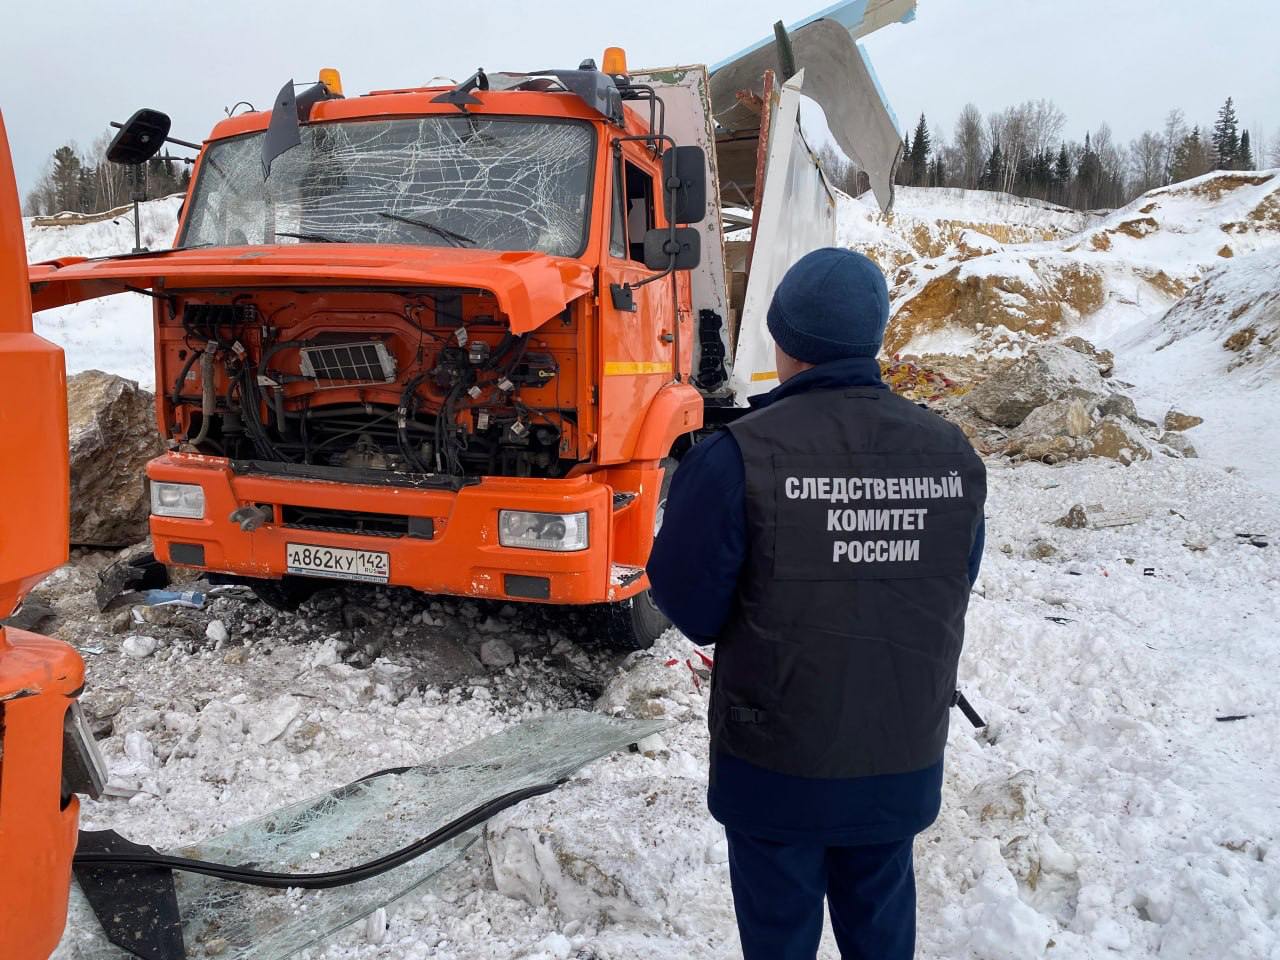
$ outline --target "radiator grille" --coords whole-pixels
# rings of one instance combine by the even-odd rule
[[[287,528],[388,537],[412,537],[420,539],[432,539],[434,532],[434,525],[431,518],[285,505],[281,507],[282,524]]]

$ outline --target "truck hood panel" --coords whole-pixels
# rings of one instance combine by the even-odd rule
[[[580,261],[533,252],[504,252],[420,247],[349,244],[335,250],[332,245],[292,245],[180,250],[102,259],[67,258],[31,265],[29,272],[34,310],[41,310],[133,290],[252,286],[316,286],[457,287],[492,291],[514,334],[530,332],[564,310],[569,303],[593,289],[591,269]]]

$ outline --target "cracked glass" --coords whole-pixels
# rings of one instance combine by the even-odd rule
[[[301,143],[277,157],[264,181],[261,163],[263,132],[210,143],[202,158],[182,245],[191,247],[334,242],[447,246],[506,251],[536,251],[558,256],[579,256],[586,243],[594,142],[593,127],[582,121],[435,115],[422,117],[316,123],[300,127]]]
[[[403,773],[377,776],[279,810],[203,842],[169,851],[177,856],[251,866],[259,870],[313,873],[354,866],[394,852],[483,804],[517,790],[563,780],[583,766],[665,728],[666,721],[617,719],[572,709],[531,719]],[[187,957],[226,960],[282,960],[415,890],[461,856],[482,834],[482,827],[467,832],[414,860],[375,877],[332,890],[265,889],[179,872],[174,873]],[[128,954],[108,942],[81,892],[73,885],[67,930],[53,960],[127,960]]]

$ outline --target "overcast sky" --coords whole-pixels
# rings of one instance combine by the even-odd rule
[[[140,0],[8,0],[0,36],[0,99],[23,192],[34,186],[55,146],[72,139],[86,147],[111,119],[125,119],[136,107],[151,106],[172,114],[174,135],[198,141],[231,104],[243,99],[264,107],[286,79],[313,79],[323,65],[340,68],[348,93],[416,85],[440,74],[462,79],[478,66],[499,71],[573,66],[612,43],[626,47],[632,67],[716,61],[766,35],[776,18],[792,22],[824,6],[823,0],[651,0],[644,4],[494,0],[440,3],[427,0],[232,0],[164,5]],[[1106,120],[1122,143],[1160,121],[1171,105],[1182,106],[1193,121],[1210,122],[1225,96],[1235,96],[1242,126],[1264,129],[1269,140],[1280,132],[1280,1],[1234,0],[1230,4],[1188,0],[920,0],[916,22],[887,28],[865,42],[902,125],[912,125],[922,110],[948,134],[962,104],[972,100],[984,113],[1030,98],[1051,97],[1067,112],[1071,138]]]

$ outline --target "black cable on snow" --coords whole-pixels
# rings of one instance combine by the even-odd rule
[[[404,864],[455,838],[506,809],[527,799],[552,792],[567,780],[561,780],[509,792],[472,809],[433,832],[396,851],[356,866],[319,873],[284,873],[258,870],[156,853],[125,853],[77,852],[72,860],[74,865],[156,867],[203,875],[232,882],[277,889],[330,889],[348,885],[372,878]]]

